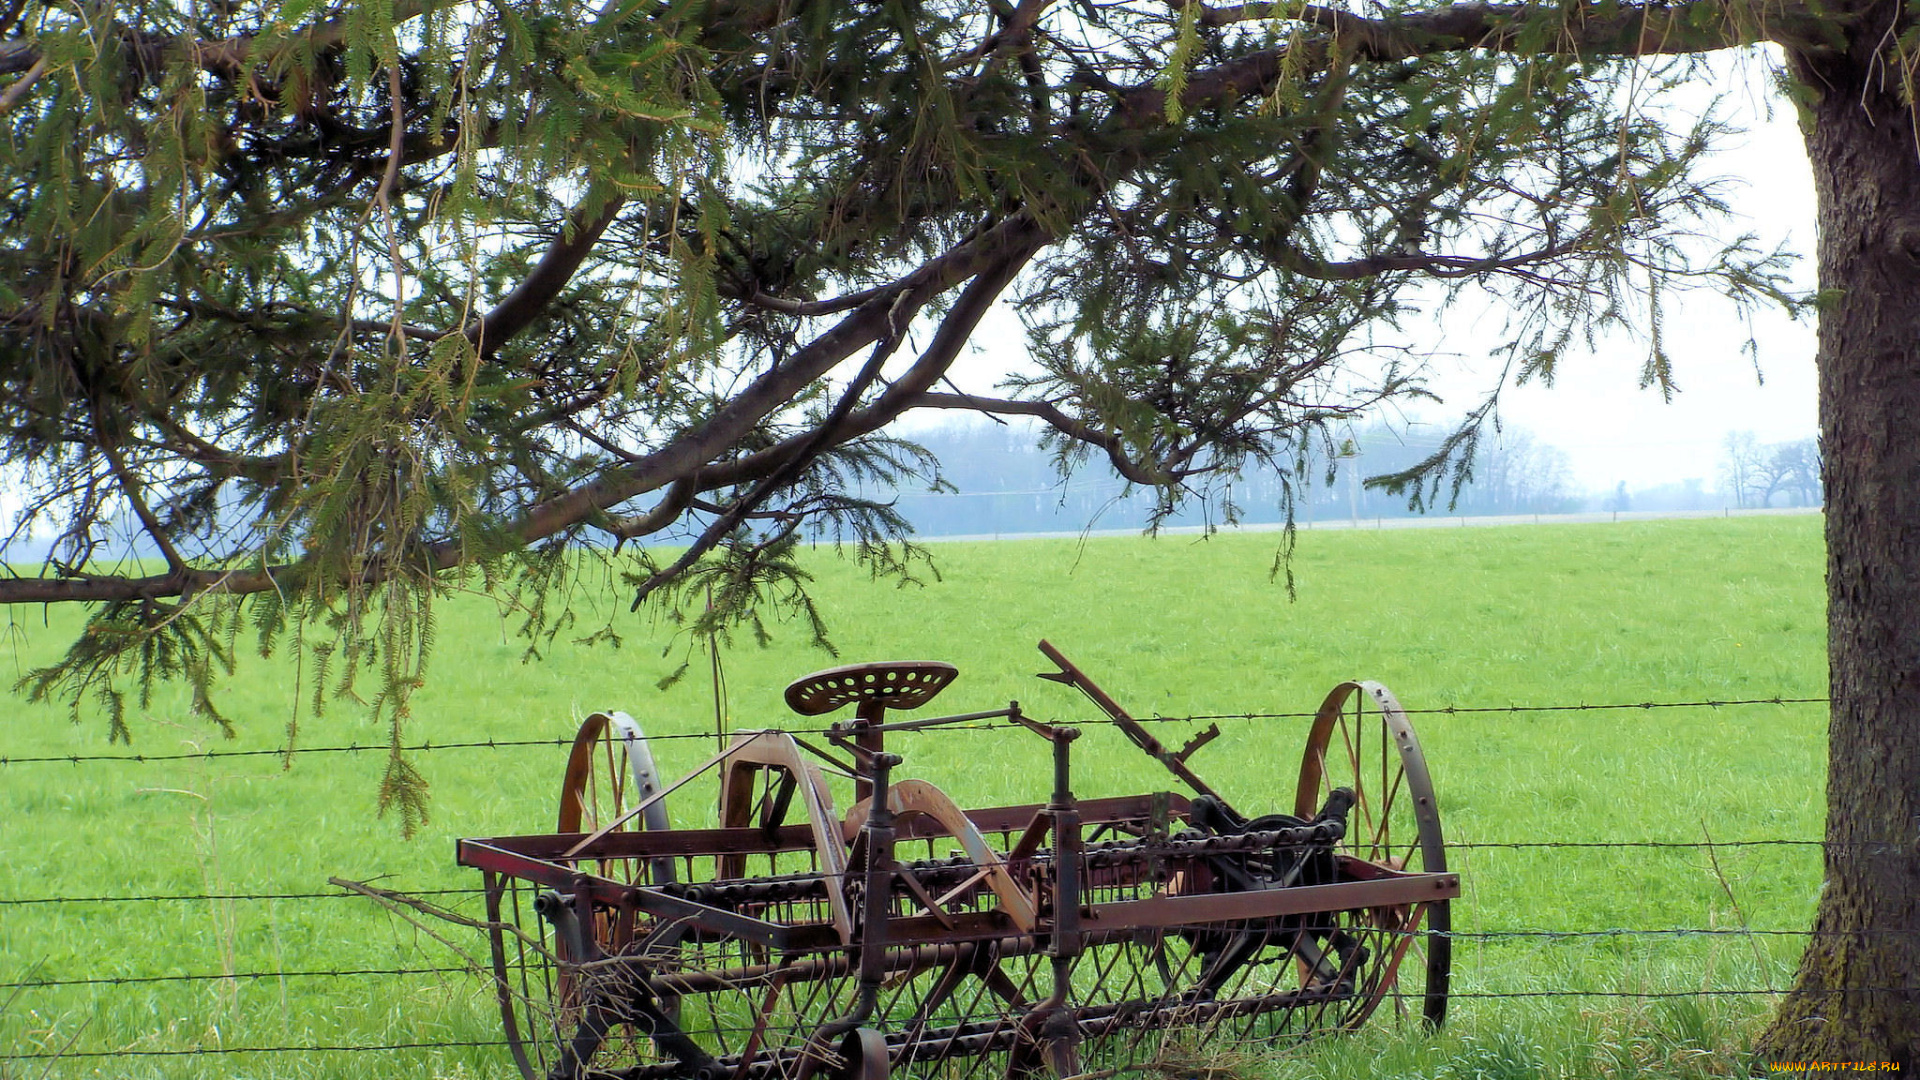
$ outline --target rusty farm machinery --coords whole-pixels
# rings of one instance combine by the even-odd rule
[[[1244,817],[1187,766],[1214,726],[1177,750],[1163,744],[1049,643],[1040,644],[1058,670],[1042,676],[1083,690],[1114,727],[1178,778],[1188,791],[1078,799],[1069,786],[1077,729],[1039,722],[1009,708],[937,718],[890,718],[932,701],[957,675],[950,665],[923,662],[860,664],[811,674],[786,688],[786,702],[803,717],[855,709],[823,732],[740,732],[705,765],[670,785],[657,776],[641,730],[624,714],[594,714],[582,725],[566,768],[555,833],[460,841],[459,862],[483,871],[494,976],[510,1052],[527,1080],[883,1080],[893,1073],[947,1077],[1108,1076],[1133,1067],[1171,1067],[1235,1044],[1269,1045],[1358,1026],[1376,1014],[1436,1025],[1445,1015],[1450,957],[1448,907],[1460,884],[1448,871],[1430,776],[1404,712],[1383,685],[1351,681],[1334,689],[1313,719],[1288,811]],[[979,723],[1021,726],[1051,746],[1051,798],[1038,804],[965,810],[932,783],[899,776],[902,759],[885,747],[891,733]],[[669,828],[667,797],[700,774],[719,776],[718,828]]]

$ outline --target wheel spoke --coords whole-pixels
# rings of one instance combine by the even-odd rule
[[[1385,787],[1386,795],[1380,810],[1382,826],[1380,833],[1376,837],[1375,849],[1383,857],[1391,857],[1394,847],[1391,836],[1392,810],[1397,795],[1405,778],[1405,769],[1394,769],[1391,787]]]
[[[1377,860],[1383,847],[1390,848],[1392,820],[1391,811],[1395,786],[1391,788],[1388,783],[1389,753],[1387,723],[1375,723],[1380,738],[1379,755],[1380,779],[1375,791],[1385,793],[1377,809],[1378,818],[1373,840],[1373,852],[1368,856],[1370,860]],[[1365,696],[1356,694],[1356,698],[1362,701],[1363,708]]]

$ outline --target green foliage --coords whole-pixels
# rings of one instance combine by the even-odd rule
[[[1544,1074],[1544,1054],[1542,1048],[1522,1033],[1500,1032],[1483,1040],[1469,1037],[1465,1041],[1460,1054],[1442,1063],[1435,1075],[1437,1080],[1531,1080]]]
[[[232,641],[222,639],[220,622],[188,611],[179,605],[150,602],[129,602],[104,605],[90,615],[80,634],[59,661],[35,668],[20,678],[17,686],[34,703],[64,699],[77,723],[81,704],[91,697],[108,719],[110,742],[131,742],[131,731],[125,719],[126,698],[117,685],[120,678],[132,678],[138,685],[137,703],[142,710],[151,707],[159,682],[171,674],[181,676],[191,691],[192,712],[214,722],[230,737],[233,727],[214,706],[211,687],[215,676],[233,672]]]
[[[573,610],[583,587],[626,590],[676,634],[765,637],[769,613],[800,614],[810,640],[827,640],[796,546],[830,539],[868,570],[910,584],[928,573],[898,514],[862,494],[866,482],[939,485],[937,463],[885,434],[916,408],[960,408],[1041,416],[1063,469],[1098,460],[1157,493],[1161,518],[1197,498],[1234,521],[1230,482],[1251,463],[1293,474],[1357,412],[1424,392],[1418,367],[1387,344],[1404,312],[1473,289],[1511,304],[1510,333],[1488,344],[1522,377],[1544,377],[1589,334],[1672,308],[1685,288],[1716,288],[1751,303],[1781,301],[1781,258],[1742,241],[1717,249],[1685,234],[1726,209],[1699,171],[1721,128],[1663,126],[1646,107],[1683,69],[1557,49],[1582,18],[1521,17],[1504,52],[1434,30],[1417,50],[1387,54],[1299,9],[900,2],[623,0],[599,6],[411,0],[62,5],[26,0],[0,20],[0,357],[0,477],[22,502],[16,534],[52,542],[37,574],[0,579],[0,603],[96,602],[95,633],[25,682],[30,696],[97,701],[122,739],[126,689],[177,676],[204,692],[244,631],[260,653],[297,649],[311,708],[342,696],[380,717],[399,746],[448,596],[473,588],[510,600],[533,655],[567,635],[617,641],[613,616],[583,627]],[[997,398],[953,394],[945,376],[997,301],[1020,309],[1033,361]],[[1459,479],[1475,443],[1472,429],[1397,484],[1419,502]],[[396,757],[381,792],[410,829],[424,812],[413,773]],[[1672,367],[1656,333],[1644,377],[1670,390]],[[1724,12],[1685,33],[1737,39]],[[653,561],[661,543],[691,545],[680,559]]]

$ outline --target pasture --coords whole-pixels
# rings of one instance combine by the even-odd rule
[[[946,659],[962,674],[934,709],[961,713],[1019,701],[1031,715],[1085,726],[1074,786],[1083,797],[1168,788],[1174,783],[1069,690],[1031,677],[1046,666],[1033,644],[1046,636],[1138,716],[1309,713],[1336,682],[1357,676],[1385,681],[1415,715],[1466,894],[1456,905],[1455,1005],[1445,1034],[1424,1041],[1387,1023],[1266,1061],[1223,1063],[1263,1076],[1730,1075],[1769,998],[1737,992],[1785,985],[1803,939],[1793,935],[1600,933],[1607,930],[1804,930],[1818,889],[1819,850],[1805,846],[1480,848],[1503,843],[1818,839],[1822,828],[1825,715],[1819,704],[1519,712],[1420,712],[1427,709],[1822,697],[1826,687],[1820,519],[1799,517],[1448,530],[1301,532],[1294,562],[1298,600],[1268,578],[1276,535],[934,544],[941,580],[921,587],[876,583],[823,550],[810,563],[840,657],[809,648],[803,627],[777,624],[772,648],[742,642],[723,657],[731,726],[816,726],[784,712],[778,692],[793,677],[838,663],[882,659]],[[0,764],[0,1076],[508,1077],[513,1066],[496,1046],[197,1055],[174,1051],[494,1042],[500,1029],[486,983],[454,969],[485,948],[477,933],[436,926],[444,942],[358,898],[315,898],[332,874],[417,892],[477,886],[453,861],[453,839],[551,829],[563,747],[434,749],[412,758],[433,787],[432,818],[415,840],[373,814],[385,732],[346,702],[317,717],[295,697],[296,664],[247,655],[220,700],[240,730],[232,742],[189,714],[185,691],[166,690],[134,723],[134,747],[108,747],[104,722],[69,725],[62,710],[0,700],[0,757],[277,749],[297,712],[302,746],[371,745],[363,752],[135,762]],[[511,616],[479,596],[444,604],[428,687],[417,697],[409,743],[568,738],[585,712],[624,708],[657,735],[711,731],[715,705],[703,652],[632,615],[614,588],[578,597],[583,628],[612,616],[625,646],[554,644],[528,664]],[[1041,801],[1049,783],[1043,747],[1019,731],[954,731],[899,738],[905,774],[934,780],[966,806]],[[1192,764],[1241,806],[1258,813],[1289,804],[1305,718],[1220,719],[1222,733]],[[0,662],[11,681],[61,648],[74,614],[15,611]],[[655,746],[669,778],[706,759],[714,743],[689,737]],[[289,899],[17,903],[68,897],[285,894]],[[711,817],[709,789],[668,803],[678,823]],[[654,683],[690,656],[688,677],[664,692]],[[478,899],[452,892],[434,899],[472,914]],[[412,972],[264,977],[262,972]],[[1174,743],[1191,729],[1170,723],[1160,737]]]

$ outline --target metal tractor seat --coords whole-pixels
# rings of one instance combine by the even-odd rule
[[[857,716],[868,723],[879,723],[885,709],[911,710],[927,703],[958,676],[957,668],[951,664],[929,661],[889,661],[847,665],[815,672],[790,683],[785,690],[785,702],[797,713],[807,716],[823,715],[853,703],[858,706]]]

